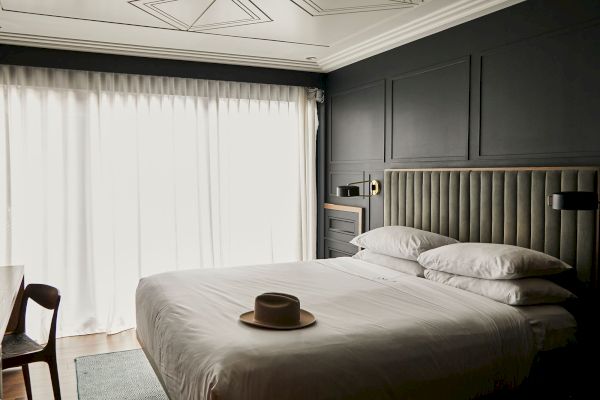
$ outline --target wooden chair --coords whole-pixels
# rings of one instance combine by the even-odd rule
[[[18,324],[13,332],[5,336],[2,341],[2,369],[18,367],[22,368],[28,400],[32,400],[31,385],[28,364],[42,361],[47,363],[49,367],[55,400],[61,399],[56,356],[56,326],[58,310],[61,296],[56,288],[41,284],[29,284],[25,289],[22,300]],[[47,344],[43,347],[25,334],[26,311],[28,299],[32,300],[46,309],[53,310],[53,315]]]

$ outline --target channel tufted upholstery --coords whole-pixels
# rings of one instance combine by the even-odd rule
[[[595,168],[550,168],[423,170],[386,170],[384,180],[384,224],[409,226],[446,235],[465,242],[485,242],[511,244],[544,252],[559,258],[576,267],[578,276],[582,282],[589,283],[596,279],[597,253],[597,216],[595,211],[556,211],[546,205],[546,197],[554,192],[575,190],[584,191],[598,191],[599,170]]]

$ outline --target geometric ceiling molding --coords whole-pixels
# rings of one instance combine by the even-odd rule
[[[411,8],[429,0],[345,0],[341,7],[339,1],[333,0],[290,0],[313,17],[322,16],[376,11],[393,10],[405,8]]]
[[[174,27],[183,31],[198,32],[222,28],[264,23],[273,21],[270,17],[250,0],[131,0],[130,4]]]

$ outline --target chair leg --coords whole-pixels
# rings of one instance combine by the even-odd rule
[[[32,394],[29,369],[28,364],[24,364],[23,366],[22,364],[22,371],[28,400],[32,400],[33,399]]]
[[[56,360],[56,356],[52,356],[48,361],[49,370],[50,372],[53,389],[54,397],[55,400],[61,400],[60,388],[58,372],[57,364]]]

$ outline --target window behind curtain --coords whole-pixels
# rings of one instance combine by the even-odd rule
[[[0,221],[5,227],[0,234],[3,263],[25,264],[28,282],[45,282],[61,288],[63,296],[60,329],[62,335],[121,330],[134,326],[134,291],[140,276],[186,268],[202,268],[293,261],[310,258],[314,255],[314,148],[316,121],[314,100],[307,100],[305,88],[17,67],[1,67],[0,95],[0,152],[7,157],[0,168],[2,190]]]

